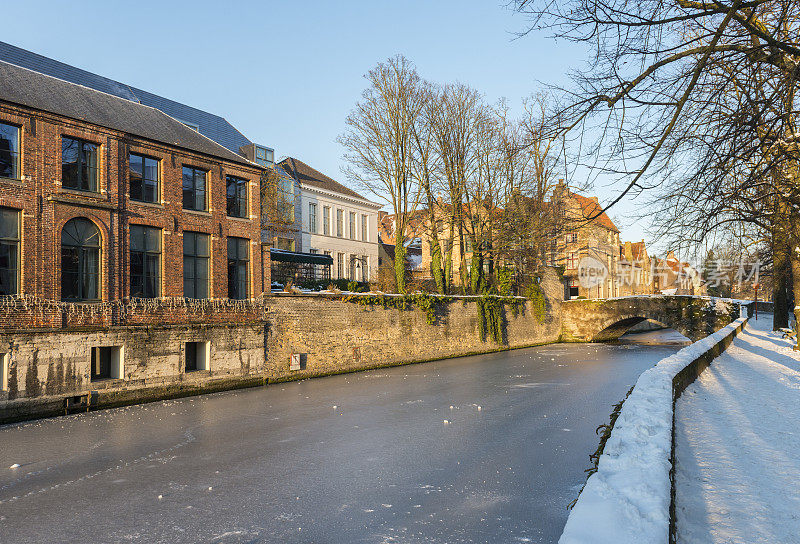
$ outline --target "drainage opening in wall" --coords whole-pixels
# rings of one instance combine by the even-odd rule
[[[204,341],[206,342],[185,342],[185,372],[190,372],[202,370],[210,370],[210,342]]]
[[[123,361],[124,353],[124,348],[121,346],[101,346],[91,348],[91,381],[96,381],[110,379],[121,379],[124,375],[124,365]]]
[[[0,353],[0,391],[8,391],[9,371],[9,364],[10,354],[6,353]]]

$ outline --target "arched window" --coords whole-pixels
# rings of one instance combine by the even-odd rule
[[[67,301],[99,300],[101,239],[100,232],[96,225],[87,219],[83,218],[76,218],[67,222],[63,228],[61,238],[61,270],[62,280],[61,299]]]

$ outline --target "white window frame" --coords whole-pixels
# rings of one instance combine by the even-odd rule
[[[309,232],[316,234],[317,232],[317,211],[318,207],[316,202],[309,202]],[[311,222],[313,218],[313,223]]]

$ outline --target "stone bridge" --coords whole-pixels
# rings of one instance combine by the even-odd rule
[[[738,303],[704,297],[652,295],[604,299],[571,300],[562,303],[562,341],[583,342],[587,341],[598,342],[613,340],[619,337],[636,324],[648,319],[656,321],[676,330],[693,341],[698,340],[720,329],[739,317],[740,311]]]

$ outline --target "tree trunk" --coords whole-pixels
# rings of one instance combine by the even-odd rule
[[[482,294],[484,284],[483,271],[483,259],[482,250],[478,248],[477,244],[473,240],[470,276],[470,286],[473,294]]]
[[[452,272],[453,268],[453,257],[454,239],[455,235],[453,218],[451,216],[449,230],[449,236],[447,240],[446,250],[444,262],[444,272],[443,274],[448,293],[451,289],[453,280]]]
[[[441,294],[447,294],[447,287],[445,283],[444,272],[442,265],[442,260],[441,247],[435,232],[431,239],[431,273],[435,282],[437,291]]]
[[[406,292],[406,262],[405,264],[406,250],[403,238],[397,233],[395,233],[395,249],[394,268],[398,292],[402,294]]]
[[[790,257],[790,249],[785,230],[781,225],[776,225],[773,229],[772,243],[773,257],[773,303],[774,307],[773,316],[773,330],[788,328],[789,322],[788,291],[790,287],[791,268]]]
[[[798,248],[800,238],[799,233],[800,221],[800,217],[793,217],[794,214],[790,214],[787,223],[790,227],[789,232],[790,236],[786,236],[789,253],[789,257],[792,280],[792,288],[795,305],[792,311],[795,319],[795,333],[800,332],[800,308],[797,304],[800,299],[800,248]],[[795,350],[799,349],[800,343],[796,342],[800,339],[796,336]]]
[[[428,189],[428,199],[429,221],[430,225],[429,232],[429,239],[431,255],[431,273],[435,283],[437,291],[441,294],[447,294],[447,287],[445,279],[443,267],[441,246],[439,242],[439,231],[435,216],[433,195]]]

